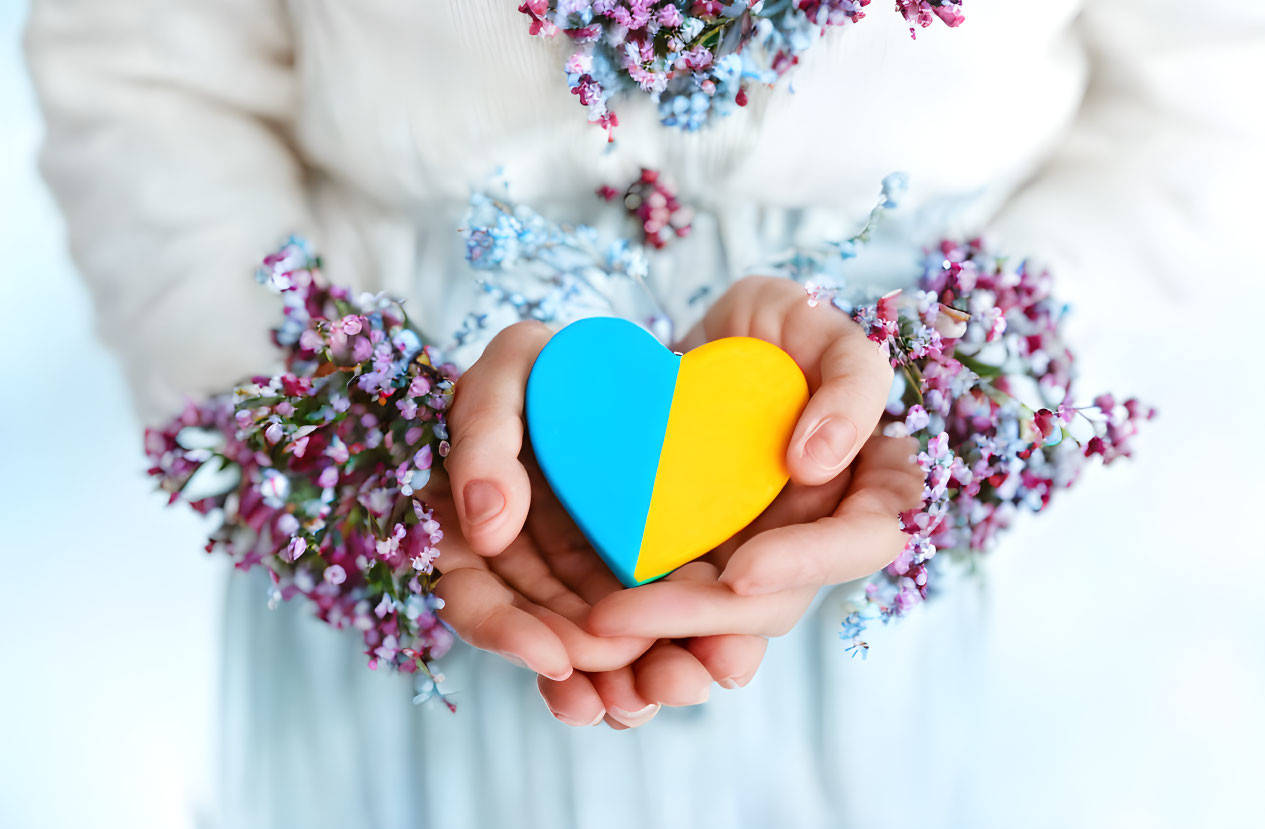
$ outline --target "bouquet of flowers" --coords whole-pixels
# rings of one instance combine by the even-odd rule
[[[662,124],[693,131],[747,103],[749,83],[771,85],[800,61],[800,56],[827,31],[862,20],[869,0],[598,0],[526,0],[519,8],[530,20],[530,34],[550,38],[561,32],[574,42],[575,49],[563,66],[571,91],[587,109],[589,121],[604,127],[610,135],[619,120],[610,105],[614,98],[639,91],[656,100]],[[896,10],[912,25],[927,27],[937,19],[954,28],[963,22],[962,0],[895,0]]]
[[[146,432],[146,449],[161,490],[218,520],[206,549],[229,554],[242,570],[262,565],[271,576],[274,602],[303,596],[327,624],[361,631],[369,663],[419,675],[419,700],[437,691],[432,662],[452,647],[453,635],[435,615],[440,601],[431,593],[443,532],[426,503],[426,484],[448,450],[445,416],[458,375],[412,328],[400,302],[382,295],[355,296],[322,280],[319,261],[301,240],[291,239],[258,269],[258,280],[285,298],[284,320],[273,334],[286,366],[278,375],[253,378],[229,393],[192,403],[166,426]],[[1101,395],[1082,405],[1073,397],[1075,358],[1061,338],[1065,307],[1052,298],[1050,274],[989,253],[982,241],[944,242],[926,254],[915,288],[872,298],[847,287],[847,263],[900,196],[906,180],[895,174],[884,181],[882,195],[861,231],[849,239],[787,253],[769,266],[805,283],[805,303],[828,302],[861,325],[898,371],[888,408],[887,434],[916,436],[925,484],[922,507],[899,517],[909,539],[901,556],[867,582],[842,626],[854,654],[867,652],[863,634],[869,621],[896,618],[932,594],[936,569],[944,557],[972,560],[989,549],[1019,511],[1041,511],[1095,456],[1108,463],[1127,455],[1139,422],[1155,413],[1137,402]],[[555,322],[596,313],[619,313],[616,286],[633,286],[651,311],[635,318],[667,343],[672,329],[646,278],[655,241],[601,240],[592,228],[557,224],[506,197],[475,193],[465,229],[468,259],[484,286],[485,305],[460,323],[453,346],[469,345],[518,318]],[[625,193],[624,208],[649,235],[682,208],[666,180],[647,170]]]
[[[925,477],[922,506],[901,516],[902,527],[909,537],[901,556],[867,583],[840,635],[851,641],[853,654],[868,652],[863,636],[868,621],[899,616],[928,597],[934,588],[933,569],[944,555],[968,561],[990,549],[1020,511],[1041,512],[1056,493],[1073,485],[1088,462],[1098,456],[1106,465],[1128,454],[1140,421],[1154,417],[1156,411],[1131,398],[1119,402],[1109,393],[1079,404],[1074,394],[1075,356],[1062,337],[1061,324],[1068,309],[1051,295],[1050,273],[991,253],[981,239],[964,242],[946,240],[925,256],[923,272],[914,291],[897,290],[875,300],[857,300],[846,290],[809,282],[810,302],[828,301],[858,322],[890,359],[897,375],[887,409],[886,435],[918,437],[921,449],[916,459]]]
[[[382,295],[355,295],[321,280],[320,263],[302,240],[292,239],[263,261],[256,278],[285,299],[283,320],[272,336],[284,355],[285,371],[268,377],[255,377],[228,393],[190,404],[163,428],[146,430],[145,446],[153,475],[173,502],[183,500],[199,513],[216,515],[218,523],[205,548],[230,555],[241,570],[264,566],[272,577],[272,603],[300,596],[308,600],[322,622],[362,632],[370,667],[384,664],[404,672],[422,672],[422,697],[436,688],[428,665],[450,649],[454,637],[435,615],[441,601],[430,593],[442,531],[422,496],[433,465],[448,452],[445,416],[457,374],[453,366],[437,362],[396,301]]]

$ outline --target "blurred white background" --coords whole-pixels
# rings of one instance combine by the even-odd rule
[[[36,104],[26,79],[19,42],[25,4],[19,0],[0,0],[0,278],[8,322],[0,327],[6,357],[0,367],[0,483],[0,582],[5,588],[0,607],[0,828],[191,827],[201,782],[211,767],[209,726],[216,690],[217,643],[225,568],[198,551],[202,532],[191,515],[164,509],[144,477],[139,425],[132,420],[118,366],[93,338],[89,301],[67,257],[59,215],[38,177],[34,162],[41,131]]]
[[[1265,541],[1255,523],[1265,498],[1261,419],[1265,398],[1255,371],[1264,297],[1210,297],[1203,303],[1192,295],[1143,297],[1124,326],[1119,311],[1079,297],[1076,330],[1086,360],[1082,389],[1136,393],[1159,405],[1163,415],[1140,439],[1136,461],[1091,474],[1043,519],[1024,523],[995,558],[989,576],[990,631],[973,687],[929,690],[950,718],[955,695],[983,698],[986,720],[949,725],[975,786],[957,795],[975,826],[1262,826],[1257,795],[1265,769]],[[210,772],[224,565],[201,554],[202,528],[184,511],[166,511],[144,478],[139,425],[128,411],[119,370],[93,338],[88,301],[66,256],[60,221],[33,165],[41,129],[18,49],[24,6],[20,0],[0,0],[0,256],[5,302],[0,390],[0,551],[5,592],[0,618],[0,828],[192,827]],[[1230,326],[1212,320],[1231,306],[1253,310]],[[1257,210],[1256,193],[1241,192],[1242,210]],[[911,758],[911,774],[936,775]],[[858,672],[884,657],[877,647]],[[901,646],[897,631],[883,645]]]

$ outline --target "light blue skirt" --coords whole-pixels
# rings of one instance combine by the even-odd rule
[[[267,607],[268,583],[261,573],[234,573],[229,590],[223,704],[219,720],[219,778],[201,824],[226,829],[289,827],[308,829],[402,829],[406,827],[560,829],[687,829],[737,827],[955,826],[955,794],[972,771],[956,761],[971,737],[983,605],[979,588],[967,582],[894,625],[874,631],[868,659],[852,657],[839,637],[843,588],[824,592],[793,633],[771,642],[764,664],[748,687],[730,691],[714,686],[710,702],[693,708],[664,710],[643,728],[617,732],[603,725],[575,729],[554,720],[537,693],[534,674],[461,643],[439,664],[458,709],[455,715],[435,701],[414,706],[411,678],[367,669],[356,632],[332,630],[298,606]]]

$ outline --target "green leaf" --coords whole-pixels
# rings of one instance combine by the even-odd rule
[[[980,362],[969,356],[956,353],[954,353],[953,358],[972,371],[981,377],[990,378],[994,378],[1002,376],[1004,372],[1001,367]]]

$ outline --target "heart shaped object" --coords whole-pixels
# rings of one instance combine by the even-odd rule
[[[670,352],[641,327],[618,318],[591,318],[572,323],[554,335],[537,357],[527,384],[526,415],[529,434],[539,466],[564,507],[623,585],[633,586],[655,580],[722,543],[753,520],[773,501],[789,478],[785,458],[792,431],[809,397],[805,377],[792,358],[775,345],[754,338],[736,337],[712,341],[682,356]]]

